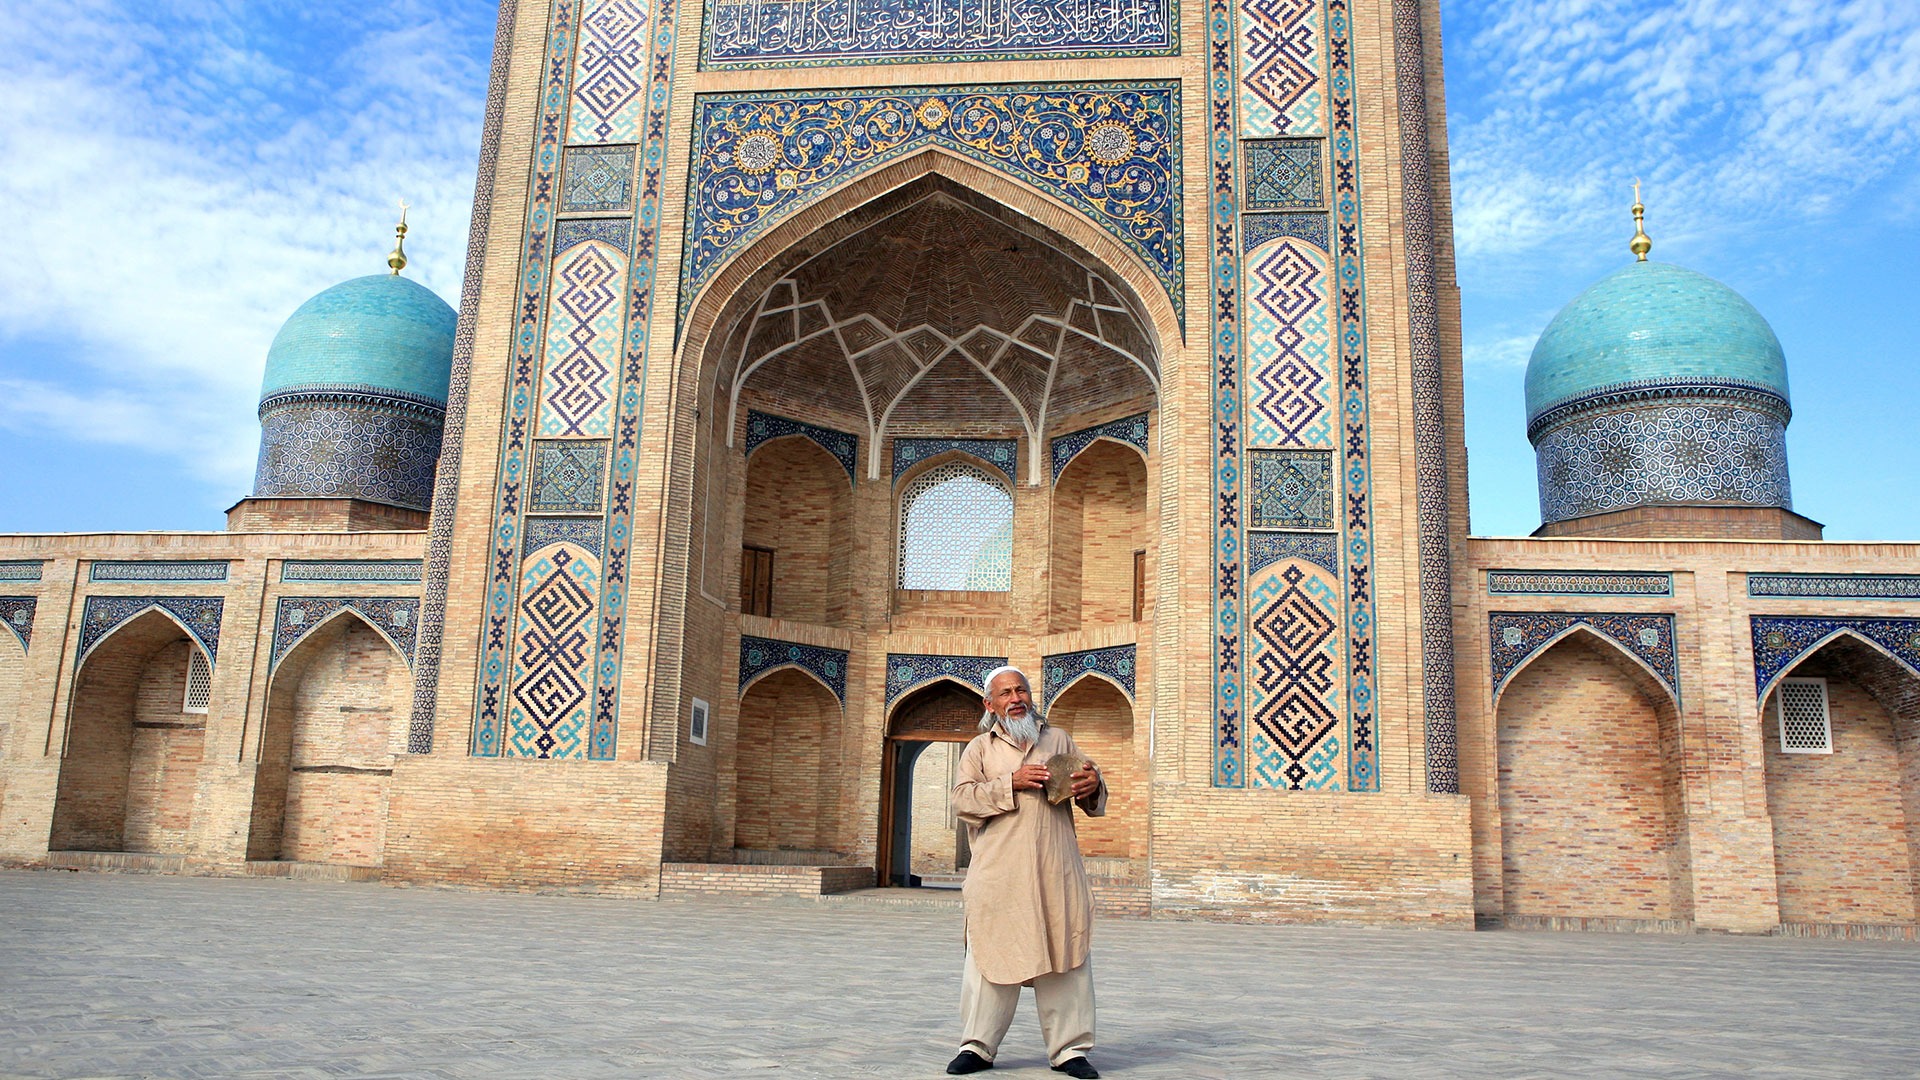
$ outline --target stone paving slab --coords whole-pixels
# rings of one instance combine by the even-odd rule
[[[8,1077],[431,1077],[937,1077],[953,1052],[962,925],[954,908],[886,905],[669,903],[260,879],[212,879],[59,872],[0,872],[0,1075]],[[1107,921],[1096,927],[1097,1065],[1113,1077],[1894,1077],[1920,1074],[1920,945],[1895,942],[1517,932],[1444,932]],[[993,1076],[1049,1077],[1028,998]]]

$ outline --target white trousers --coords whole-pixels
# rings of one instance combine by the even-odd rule
[[[1090,956],[1087,962],[1068,972],[1039,975],[1030,982],[1051,1066],[1088,1053],[1094,1045],[1095,1008]],[[992,1062],[1018,1006],[1022,984],[994,984],[980,976],[969,951],[965,960],[961,998],[962,1050],[969,1050]]]

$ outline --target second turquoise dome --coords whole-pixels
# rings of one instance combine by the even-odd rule
[[[1545,413],[1597,394],[1646,387],[1730,387],[1768,391],[1788,401],[1787,372],[1781,344],[1762,315],[1735,291],[1705,275],[1663,262],[1636,262],[1604,278],[1571,301],[1550,323],[1532,352],[1524,380],[1529,427]]]
[[[293,313],[276,336],[268,354],[262,389],[262,400],[284,391],[307,387],[359,387],[392,392],[444,406],[449,386],[456,320],[455,310],[431,290],[397,274],[381,274],[350,279],[316,294]]]

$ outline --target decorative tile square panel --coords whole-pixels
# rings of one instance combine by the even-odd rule
[[[1249,450],[1252,495],[1248,525],[1254,529],[1332,529],[1335,524],[1334,476],[1331,452],[1309,450],[1256,450]]]
[[[566,150],[559,210],[563,213],[632,213],[634,198],[634,178],[636,146],[575,146]]]
[[[702,69],[793,67],[895,63],[1172,55],[1177,51],[1177,4],[1172,0],[1091,0],[1070,5],[1040,0],[959,0],[942,4],[909,0],[815,0],[805,3],[752,0],[713,0],[707,6],[701,53]]]
[[[1325,205],[1324,180],[1324,141],[1319,138],[1250,140],[1243,143],[1246,186],[1242,207],[1245,211],[1297,210],[1318,208]]]
[[[0,562],[0,581],[21,582],[36,582],[42,580],[42,560],[8,560]]]
[[[603,441],[542,440],[534,442],[532,477],[528,508],[532,513],[597,513],[603,509],[607,443]]]

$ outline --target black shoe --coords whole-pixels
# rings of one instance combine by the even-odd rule
[[[948,1074],[959,1075],[968,1074],[993,1068],[993,1062],[970,1050],[962,1050],[948,1065],[946,1070]],[[1084,1058],[1076,1059],[1084,1062]]]
[[[1100,1075],[1085,1056],[1076,1056],[1052,1067],[1053,1071],[1064,1073],[1079,1080],[1098,1080]]]

